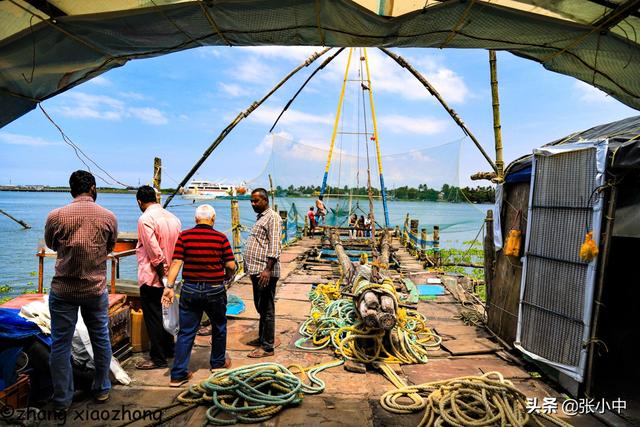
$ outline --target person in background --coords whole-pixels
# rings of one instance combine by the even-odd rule
[[[246,242],[244,256],[246,273],[250,275],[253,288],[254,304],[260,316],[259,325],[259,337],[246,344],[257,347],[247,357],[258,358],[274,355],[275,339],[275,301],[276,285],[280,275],[280,266],[279,259],[281,251],[281,219],[278,214],[269,207],[268,195],[265,189],[257,188],[251,194],[251,204],[253,209],[257,214],[257,219]]]
[[[371,233],[372,227],[371,228],[372,223],[371,214],[368,214],[364,219],[364,236],[367,237],[371,237]]]
[[[325,226],[325,221],[327,210],[325,205],[323,201],[323,197],[321,194],[316,201],[315,203],[316,207],[316,214],[317,222],[319,225],[321,221],[323,226],[324,224]]]
[[[365,224],[364,216],[362,215],[358,218],[356,226],[357,232],[357,237],[364,237],[364,222]]]
[[[203,313],[206,312],[212,327],[210,362],[210,369],[229,368],[232,362],[226,353],[227,321],[226,315],[227,297],[225,283],[233,278],[237,268],[233,252],[226,235],[214,229],[216,213],[212,206],[205,204],[198,207],[195,214],[195,227],[179,234],[162,299],[165,306],[173,303],[175,281],[181,269],[183,282],[180,295],[179,310],[179,331],[177,336],[175,357],[171,371],[170,387],[179,387],[188,382],[192,375],[188,368],[191,352]]]
[[[57,261],[49,295],[49,307],[51,318],[51,345],[50,362],[53,390],[52,404],[56,412],[66,413],[72,402],[74,392],[73,375],[71,360],[71,347],[79,310],[88,331],[93,352],[95,371],[91,389],[96,403],[103,403],[108,400],[111,387],[109,369],[112,355],[108,324],[108,295],[106,283],[106,263],[108,254],[113,250],[117,239],[117,220],[113,213],[95,203],[97,196],[95,177],[89,172],[80,169],[70,175],[69,184],[73,202],[50,212],[46,221],[44,234],[46,245],[57,253]]]
[[[309,210],[307,214],[309,221],[310,232],[313,233],[314,230],[317,224],[316,222],[314,210],[314,209],[313,205]]]
[[[353,213],[350,217],[349,222],[349,228],[350,226],[349,234],[350,238],[355,238],[356,236],[356,228],[358,219],[357,214]]]
[[[136,251],[138,266],[138,278],[141,306],[150,343],[149,359],[140,360],[135,364],[135,368],[145,370],[167,368],[167,359],[174,356],[174,337],[164,329],[163,322],[161,300],[164,288],[163,281],[168,272],[169,265],[173,255],[174,247],[181,229],[181,222],[175,215],[165,209],[158,203],[156,191],[153,187],[146,185],[139,188],[136,195],[137,204],[142,212],[137,224],[138,240]]]

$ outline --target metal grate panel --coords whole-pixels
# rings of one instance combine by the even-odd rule
[[[600,215],[593,210],[601,205],[600,195],[596,190],[602,179],[598,163],[602,161],[602,143],[586,143],[554,152],[541,150],[534,153],[534,170],[530,200],[524,270],[521,293],[517,346],[536,358],[559,367],[569,367],[572,373],[581,379],[585,355],[583,343],[589,331],[590,301],[593,285],[593,264],[583,262],[578,256],[586,231],[594,230],[597,236]]]

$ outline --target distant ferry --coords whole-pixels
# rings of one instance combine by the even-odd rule
[[[203,180],[193,180],[186,188],[182,195],[183,198],[193,200],[201,200],[228,199],[233,198],[244,199],[250,197],[246,184],[242,183],[238,185],[217,183]]]

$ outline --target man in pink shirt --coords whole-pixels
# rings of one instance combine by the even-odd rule
[[[149,359],[139,361],[135,366],[139,369],[155,369],[168,367],[167,358],[173,357],[174,351],[174,337],[164,329],[163,324],[161,299],[164,289],[162,280],[168,273],[168,269],[172,259],[175,245],[181,229],[180,220],[174,215],[163,208],[157,201],[156,191],[151,186],[143,186],[138,189],[136,196],[138,205],[143,213],[138,220],[138,244],[136,250],[138,265],[138,282],[140,286],[140,295],[141,305],[150,343]]]

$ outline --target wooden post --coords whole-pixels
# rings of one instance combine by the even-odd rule
[[[42,294],[43,292],[43,285],[44,277],[43,278],[44,271],[44,265],[45,249],[41,248],[37,255],[39,259],[38,260],[38,293]]]
[[[400,230],[398,225],[396,225],[395,228],[394,233],[394,237],[399,237],[400,235]]]
[[[30,225],[23,221],[16,218],[4,211],[5,210],[0,209],[0,214],[2,214],[21,225],[24,229],[30,229],[31,227]]]
[[[282,241],[285,242],[288,240],[288,213],[286,210],[285,210],[278,211],[282,221]]]
[[[238,199],[232,198],[231,201],[231,216],[232,234],[232,238],[233,250],[236,261],[238,265],[238,272],[240,273],[244,271],[244,262],[241,251],[241,238],[240,219]]]
[[[487,315],[489,315],[489,309],[491,304],[490,293],[493,281],[495,257],[495,251],[493,227],[493,210],[488,210],[486,215],[485,222],[484,256],[484,268],[485,288]]]
[[[309,219],[308,215],[305,215],[304,217],[304,221],[303,236],[307,236],[311,233],[309,233],[310,228]]]
[[[494,50],[489,50],[490,75],[491,81],[492,104],[493,110],[494,133],[495,141],[496,161],[495,163],[496,167],[497,181],[502,182],[504,178],[503,148],[502,144],[501,131],[498,84],[497,75],[496,54]]]
[[[154,161],[153,184],[153,188],[156,189],[156,194],[158,203],[161,203],[161,172],[162,166],[161,159],[155,156]]]
[[[117,257],[113,256],[112,255],[111,262],[111,281],[110,292],[111,294],[115,294],[116,290],[116,273],[118,261]]]
[[[441,259],[439,251],[440,242],[439,227],[438,225],[434,225],[433,230],[433,246],[435,250],[434,252],[434,256],[436,265],[440,265],[441,261]]]
[[[421,235],[420,239],[421,239],[420,245],[421,249],[421,259],[426,259],[427,239],[427,232],[426,228],[422,228],[421,231]]]

